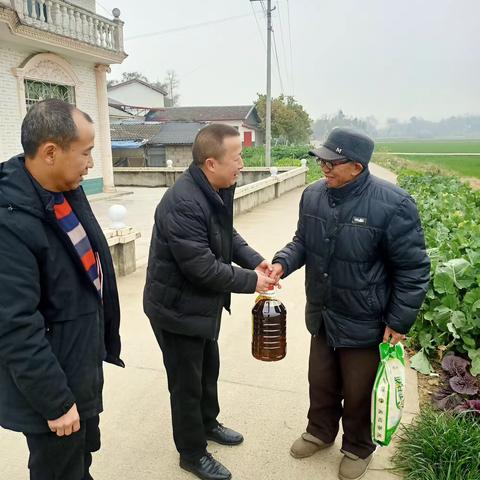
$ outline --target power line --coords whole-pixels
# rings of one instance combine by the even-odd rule
[[[277,48],[276,38],[275,36],[275,32],[272,28],[273,39],[274,49],[276,60],[278,73],[279,77],[281,93],[283,94],[284,93],[284,89],[283,84],[281,72],[279,60]]]
[[[291,82],[292,94],[294,97],[295,91],[294,75],[293,62],[293,56],[292,39],[291,30],[290,11],[290,7],[289,0],[286,0],[287,2],[288,26],[289,34],[289,40],[290,58],[290,62]]]
[[[248,14],[228,17],[220,19],[203,22],[170,29],[163,30],[136,35],[127,38],[124,40],[131,40],[166,34],[181,31],[198,28],[209,25],[227,22],[233,20],[249,17],[253,14],[250,13]]]
[[[281,17],[280,8],[279,2],[277,0],[277,6],[278,16],[280,28],[280,35],[281,39],[282,51],[281,53],[283,54],[286,77],[289,83],[288,62],[286,56],[287,56],[286,51],[284,39],[284,34],[283,25]]]
[[[260,36],[263,44],[266,49],[266,47],[265,40],[264,40],[261,28],[257,17],[255,9],[252,2],[250,2],[251,7],[253,12],[258,30]]]
[[[110,16],[112,15],[112,11],[110,11],[104,6],[100,3],[101,2],[96,1],[96,5],[98,5],[100,7]]]

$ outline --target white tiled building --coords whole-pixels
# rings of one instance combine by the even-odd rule
[[[95,165],[83,185],[88,194],[114,190],[106,76],[110,64],[121,63],[126,57],[123,46],[123,23],[119,18],[120,12],[115,9],[113,21],[95,13],[95,0],[72,0],[68,2],[61,0],[0,0],[0,102],[2,115],[0,133],[0,161],[4,161],[21,152],[20,133],[21,122],[29,106],[39,100],[54,97],[69,101],[92,117],[96,130],[96,146],[93,153]]]

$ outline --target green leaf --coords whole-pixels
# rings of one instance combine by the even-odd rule
[[[434,371],[427,357],[422,349],[414,355],[411,359],[411,367],[419,372],[423,374],[428,375]]]
[[[476,343],[475,339],[470,336],[466,334],[462,334],[461,337],[464,343],[467,347],[468,348],[475,349],[476,345]]]
[[[440,266],[438,266],[434,278],[434,282],[433,282],[435,290],[439,293],[454,294],[456,293],[454,283],[453,275],[450,275],[449,272],[444,269]]]
[[[480,265],[480,251],[467,250],[467,255],[472,265]]]
[[[452,313],[451,317],[451,321],[455,326],[456,328],[460,329],[466,325],[466,318],[465,314],[461,311],[456,310]]]
[[[470,370],[470,373],[475,376],[476,376],[480,375],[480,348],[478,349],[470,349],[468,350],[468,354],[472,362]]]
[[[476,311],[476,310],[480,309],[480,300],[477,300],[472,306],[472,308],[471,306],[472,311]]]
[[[443,297],[441,301],[443,305],[444,305],[452,310],[456,310],[458,308],[459,304],[459,300],[457,296],[455,295],[448,295],[444,297]]]
[[[475,303],[478,300],[480,300],[480,288],[474,288],[476,289],[472,289],[466,293],[463,299],[463,302],[470,305]]]

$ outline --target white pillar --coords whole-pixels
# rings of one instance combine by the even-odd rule
[[[103,184],[104,192],[115,192],[113,169],[109,115],[107,88],[106,73],[111,71],[108,65],[98,64],[95,67],[97,97],[98,105],[98,129],[100,138],[96,142],[96,148],[98,148],[102,162]]]

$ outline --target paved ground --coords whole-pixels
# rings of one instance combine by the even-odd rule
[[[211,444],[210,451],[230,468],[235,480],[295,480],[305,478],[328,480],[336,479],[341,454],[337,445],[308,459],[294,460],[288,453],[290,445],[304,429],[308,405],[307,366],[309,336],[304,325],[303,268],[287,279],[280,294],[288,310],[288,353],[285,359],[276,363],[265,363],[255,360],[250,353],[251,318],[249,314],[256,295],[237,295],[233,297],[232,316],[224,315],[220,343],[222,363],[219,384],[222,422],[244,433],[246,440],[242,446],[228,448]],[[178,457],[172,441],[168,392],[161,356],[148,323],[142,311],[141,298],[145,275],[144,265],[135,274],[119,279],[122,313],[123,358],[128,366],[125,370],[106,365],[105,412],[102,416],[103,450],[94,457],[93,474],[96,480],[148,480],[152,479],[185,480],[195,478],[177,467]],[[268,259],[291,238],[295,228],[298,204],[301,193],[300,189],[236,218],[235,226],[249,242]],[[108,224],[105,214],[111,203],[124,203],[129,209],[129,223],[145,233],[137,251],[141,264],[146,257],[154,208],[162,193],[159,189],[143,189],[124,197],[94,202],[94,208],[104,225]],[[26,464],[27,453],[23,436],[0,430],[0,478],[11,480],[27,479]],[[386,470],[392,447],[378,450],[371,470],[365,478],[369,480],[387,480],[397,478]],[[408,391],[405,419],[409,420],[418,409],[415,372],[408,371]]]

